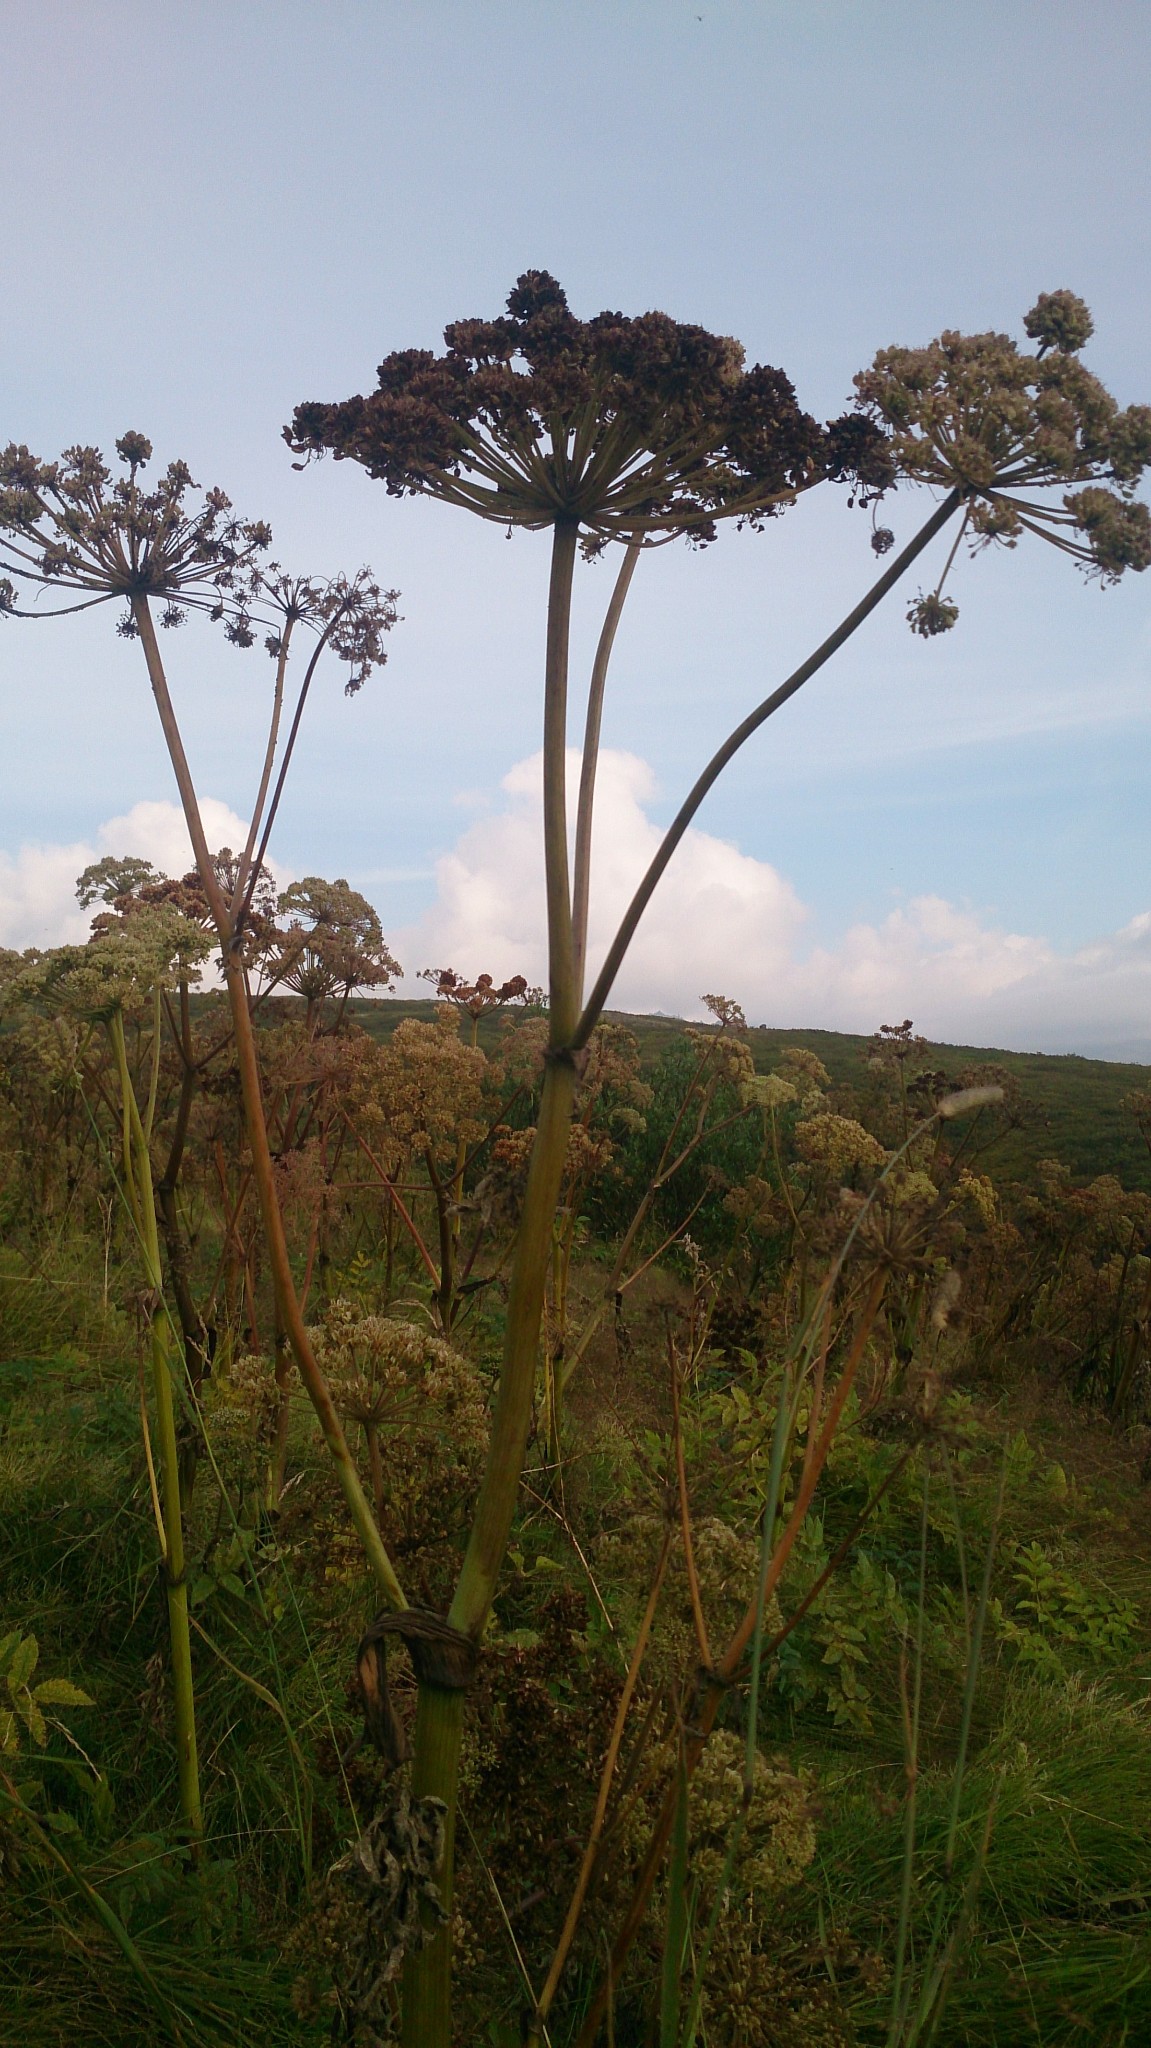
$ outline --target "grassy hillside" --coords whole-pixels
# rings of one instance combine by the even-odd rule
[[[1023,1126],[999,1146],[994,1165],[1000,1177],[1028,1179],[1039,1160],[1053,1156],[1069,1166],[1076,1182],[1086,1182],[1103,1173],[1114,1174],[1124,1185],[1151,1190],[1151,1156],[1123,1102],[1132,1091],[1151,1088],[1151,1067],[1064,1055],[1010,1052],[1001,1049],[929,1043],[923,1063],[956,1074],[972,1066],[998,1066],[1016,1079],[1022,1096]],[[770,1071],[784,1046],[801,1045],[813,1051],[824,1063],[838,1088],[862,1092],[867,1078],[863,1057],[868,1040],[862,1035],[815,1030],[761,1027],[751,1030],[750,1039],[757,1068]],[[404,1017],[433,1018],[434,1002],[387,999],[361,1001],[350,1006],[357,1022],[374,1037],[387,1038]],[[681,1019],[610,1011],[613,1020],[627,1024],[640,1039],[645,1065],[653,1062],[683,1028]],[[498,1020],[487,1021],[480,1040],[487,1045],[498,1034]]]

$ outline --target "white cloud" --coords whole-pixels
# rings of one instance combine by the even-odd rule
[[[75,898],[76,879],[83,869],[105,854],[133,855],[150,860],[159,871],[178,876],[192,867],[192,850],[180,806],[168,800],[145,800],[99,827],[94,842],[80,841],[67,845],[26,842],[15,855],[0,852],[0,944],[16,949],[85,940],[92,912],[80,910]],[[209,797],[200,802],[206,833],[211,848],[243,846],[247,828],[232,810],[220,800]]]
[[[640,928],[610,1000],[620,1008],[698,1016],[705,989],[735,997],[753,1022],[862,1031],[909,1016],[932,1039],[1151,1060],[1151,911],[1072,955],[1061,954],[1043,937],[1005,931],[935,895],[920,895],[876,923],[856,923],[833,948],[806,943],[807,910],[790,882],[772,866],[705,832],[690,830],[678,850]],[[503,802],[472,822],[435,870],[436,898],[415,926],[390,935],[409,973],[430,965],[545,981],[546,959],[541,843],[540,758],[518,763],[503,780]],[[0,852],[0,944],[18,948],[85,938],[90,917],[75,904],[75,877],[102,853],[138,853],[171,875],[190,867],[191,852],[179,806],[146,800],[100,826],[92,843],[26,844],[14,856]],[[661,836],[648,811],[656,792],[653,771],[635,755],[605,750],[598,782],[589,956],[592,974]],[[208,797],[202,807],[211,845],[242,844],[245,827],[225,803]],[[574,795],[578,761],[569,762]]]
[[[98,856],[94,848],[84,841],[68,845],[26,843],[15,856],[0,851],[0,944],[21,950],[28,946],[81,941],[87,936],[89,915],[80,910],[75,900],[75,877]]]
[[[638,932],[612,1000],[624,1007],[679,1010],[688,1002],[696,1010],[700,989],[723,988],[733,977],[734,963],[755,955],[760,975],[785,967],[807,914],[792,888],[773,868],[706,834],[691,831],[677,853],[655,904]],[[545,979],[544,893],[540,854],[540,760],[539,756],[517,764],[502,782],[509,803],[468,827],[452,852],[436,864],[436,903],[400,942],[415,966],[447,964],[504,975],[522,971],[535,981]],[[654,794],[654,776],[646,763],[631,754],[607,750],[601,757],[596,806],[589,957],[601,955],[662,835],[643,808]],[[578,756],[569,756],[570,779],[578,778]]]
[[[877,923],[857,923],[835,948],[804,946],[805,908],[792,885],[774,867],[705,832],[688,831],[642,923],[610,1000],[621,1008],[698,1015],[702,991],[719,991],[740,1000],[752,1021],[866,1031],[909,1015],[932,1039],[1151,1059],[1151,912],[1073,956],[1062,955],[1043,937],[1004,931],[934,895],[922,895]],[[472,824],[436,868],[436,900],[415,926],[395,936],[402,958],[412,967],[451,965],[462,971],[545,978],[544,904],[540,852],[540,757],[518,763],[504,779],[505,804]],[[661,836],[646,810],[656,792],[652,771],[636,756],[607,750],[602,757],[597,796],[589,956],[592,974]],[[573,788],[579,765],[572,754],[568,772]]]

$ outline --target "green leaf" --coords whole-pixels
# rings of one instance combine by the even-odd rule
[[[25,1687],[35,1668],[39,1654],[36,1636],[30,1635],[20,1642],[11,1659],[7,1680],[10,1691],[15,1693],[17,1689]]]
[[[64,1810],[51,1810],[43,1816],[45,1823],[54,1834],[75,1837],[81,1834],[80,1826],[73,1815]]]
[[[94,1820],[101,1831],[106,1832],[110,1825],[114,1809],[112,1797],[106,1778],[98,1773],[94,1775],[89,1767],[73,1757],[52,1756],[45,1758],[45,1763],[64,1776],[90,1803]]]
[[[501,1641],[509,1647],[522,1650],[536,1649],[542,1640],[541,1632],[527,1627],[521,1627],[505,1631]]]
[[[34,1697],[41,1706],[49,1705],[80,1706],[90,1707],[95,1705],[94,1700],[80,1688],[66,1678],[53,1678],[41,1682],[35,1689]]]
[[[12,1653],[20,1640],[20,1633],[17,1629],[0,1638],[0,1671],[4,1670]]]
[[[33,1695],[26,1688],[17,1701],[17,1710],[25,1722],[38,1746],[42,1748],[47,1744],[47,1727],[42,1713]]]
[[[14,1754],[19,1748],[19,1729],[14,1712],[8,1708],[0,1707],[0,1752],[7,1754]]]

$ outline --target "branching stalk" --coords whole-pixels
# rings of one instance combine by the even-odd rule
[[[646,908],[679,843],[717,779],[745,742],[829,660],[874,610],[962,503],[960,491],[951,490],[914,538],[861,601],[803,664],[735,728],[701,773],[665,835],[624,916],[596,982],[586,1002],[571,1044],[577,1050],[585,1046],[602,1012],[628,948]]]
[[[573,943],[577,998],[581,997],[586,955],[594,800],[606,679],[616,633],[642,547],[634,542],[626,547],[606,614],[593,665],[588,698],[575,836],[572,895]]]
[[[277,1307],[303,1383],[317,1415],[350,1515],[383,1598],[397,1610],[407,1603],[363,1487],[335,1405],[312,1348],[297,1295],[275,1182],[246,977],[235,946],[235,927],[208,848],[198,800],[171,699],[147,598],[137,595],[131,604],[179,791],[199,875],[220,938],[225,979],[233,1025],[247,1133]]]
[[[547,635],[544,724],[544,842],[549,935],[550,1047],[511,1273],[502,1370],[491,1425],[488,1455],[465,1555],[448,1619],[461,1632],[477,1638],[490,1610],[513,1519],[525,1453],[538,1365],[540,1332],[555,1217],[566,1156],[577,1079],[575,1063],[566,1049],[577,1009],[573,956],[566,820],[566,714],[571,591],[577,540],[575,523],[561,522],[554,529]],[[418,1698],[413,1791],[442,1798],[448,1809],[444,1860],[440,1875],[441,1898],[450,1911],[463,1695],[421,1684]],[[403,1976],[403,2048],[450,2048],[450,1929],[444,1929],[422,1950],[410,1956]]]

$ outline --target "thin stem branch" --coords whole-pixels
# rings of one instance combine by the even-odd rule
[[[703,770],[667,831],[628,907],[570,1042],[574,1051],[585,1046],[600,1016],[642,915],[685,832],[717,779],[744,743],[830,659],[885,597],[962,502],[961,492],[953,489],[866,596],[802,665],[736,727]]]
[[[626,547],[608,606],[594,660],[589,689],[579,791],[573,865],[572,904],[573,946],[577,996],[581,996],[586,954],[593,814],[605,686],[610,660],[623,608],[642,549],[637,542]]]
[[[644,1658],[670,1554],[671,1529],[666,1530],[650,1592],[621,1693],[602,1770],[594,1814],[581,1865],[561,1934],[537,2005],[529,2038],[529,2047],[539,2039],[556,1992],[578,1925],[602,1838],[609,1797],[628,1715]]]
[[[134,597],[133,608],[201,879],[220,938],[251,1160],[251,1174],[256,1186],[276,1303],[304,1385],[317,1416],[352,1520],[382,1595],[394,1609],[408,1605],[367,1498],[329,1388],[314,1353],[301,1310],[276,1185],[246,976],[234,945],[236,929],[208,848],[199,803],[172,704],[147,597]],[[305,689],[314,667],[318,647],[305,680]],[[257,875],[263,856],[262,846],[254,868]]]
[[[301,687],[280,768],[257,853],[253,861],[245,892],[235,916],[233,938],[237,940],[250,913],[294,750],[308,694],[317,666],[338,618],[338,613],[325,627],[310,658]]]
[[[244,848],[240,857],[230,907],[235,917],[243,900],[273,767],[278,740],[291,635],[294,621],[290,618],[286,624],[277,658],[272,711],[263,767]]]
[[[679,1362],[673,1338],[669,1328],[667,1340],[671,1384],[674,1448],[678,1499],[684,1558],[697,1645],[703,1667],[711,1670],[713,1661],[695,1561],[681,1417],[681,1396]]]

